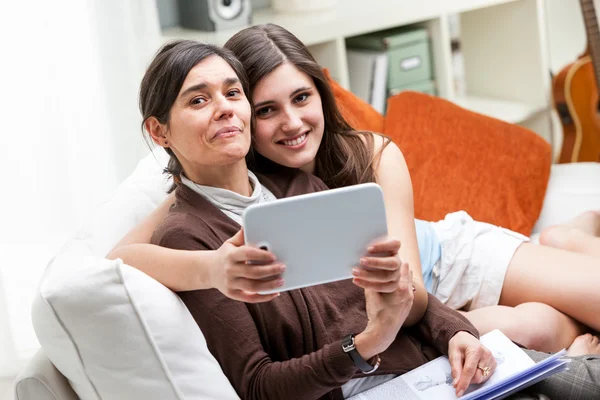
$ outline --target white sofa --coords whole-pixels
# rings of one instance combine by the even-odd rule
[[[134,399],[164,399],[238,398],[207,349],[203,338],[193,320],[175,295],[146,275],[117,261],[108,261],[103,258],[119,239],[145,216],[164,198],[165,180],[161,172],[166,160],[161,151],[142,160],[135,171],[99,209],[50,264],[40,286],[33,308],[33,322],[42,347],[18,377],[15,387],[16,400]],[[538,233],[547,226],[564,221],[585,210],[600,208],[600,162],[553,166],[543,210],[534,231]],[[172,336],[185,337],[182,343],[173,343]]]

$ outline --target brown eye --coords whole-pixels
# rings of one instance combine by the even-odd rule
[[[303,93],[294,98],[294,102],[296,103],[300,103],[306,101],[310,95],[307,93]]]
[[[256,111],[256,115],[259,116],[266,116],[272,112],[274,108],[270,107],[264,107]]]

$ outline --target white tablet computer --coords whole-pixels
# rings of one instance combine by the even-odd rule
[[[278,260],[286,265],[283,287],[268,293],[290,290],[350,278],[352,268],[358,265],[360,258],[366,254],[368,245],[374,241],[387,236],[387,227],[385,209],[381,188],[377,184],[369,183],[330,190],[282,199],[269,203],[263,203],[251,206],[246,209],[243,216],[243,223],[246,244],[258,247],[263,247],[275,254]]]

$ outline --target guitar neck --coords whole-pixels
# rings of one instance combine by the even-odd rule
[[[596,85],[600,93],[600,31],[596,14],[594,0],[580,0],[586,31],[589,48],[596,80]]]

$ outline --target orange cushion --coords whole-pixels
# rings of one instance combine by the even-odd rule
[[[332,87],[337,104],[343,116],[350,124],[355,129],[382,133],[384,128],[384,117],[367,103],[349,91],[345,89],[330,76],[329,72],[325,67],[324,71]]]
[[[415,217],[432,221],[441,220],[447,213],[462,210],[467,211],[474,219],[487,222],[529,235],[541,211],[549,176],[551,163],[551,148],[544,139],[529,130],[463,109],[446,100],[415,92],[403,92],[388,100],[384,131],[402,150],[409,168],[413,184],[415,203]]]

